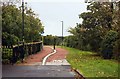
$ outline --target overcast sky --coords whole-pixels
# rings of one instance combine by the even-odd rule
[[[29,1],[31,0],[25,2],[29,2],[28,3],[27,5],[33,9],[34,12],[35,10],[36,15],[37,13],[39,17],[45,27],[44,26],[45,30],[43,31],[45,31],[44,35],[51,35],[49,34],[60,36],[62,35],[61,31],[62,29],[62,25],[61,21],[64,21],[64,36],[66,36],[70,34],[67,32],[70,27],[75,27],[76,25],[76,23],[80,23],[83,21],[81,20],[80,20],[78,15],[83,12],[84,12],[88,11],[86,10],[87,4],[83,2],[85,1],[83,0],[38,0],[40,1],[36,0]]]

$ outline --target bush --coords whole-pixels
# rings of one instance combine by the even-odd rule
[[[113,55],[115,59],[120,59],[120,36],[119,39],[115,41],[115,44],[113,48]]]
[[[74,37],[76,36],[66,36],[64,40],[64,45],[68,47],[78,48],[77,47],[78,43],[77,42],[78,40]]]
[[[19,38],[13,34],[8,34],[7,32],[3,32],[2,35],[2,45],[4,45],[8,46],[17,44],[17,43],[19,40]]]
[[[102,57],[106,59],[111,59],[113,55],[113,47],[118,35],[119,34],[115,31],[112,30],[108,31],[108,32],[105,36],[105,37],[102,42],[101,53]]]

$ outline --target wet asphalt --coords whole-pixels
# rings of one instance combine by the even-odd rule
[[[75,73],[71,71],[71,69],[70,65],[43,65],[45,66],[40,65],[28,66],[23,66],[9,65],[3,65],[2,68],[2,79],[76,79],[74,78],[75,74]]]

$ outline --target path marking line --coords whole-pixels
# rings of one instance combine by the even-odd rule
[[[54,50],[53,53],[51,53],[44,57],[43,62],[42,60],[42,65],[45,65],[47,58],[56,53],[56,50]],[[53,49],[53,48],[52,47],[52,49]]]

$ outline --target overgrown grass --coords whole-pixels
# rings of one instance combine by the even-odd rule
[[[86,51],[81,51],[73,48],[63,47],[61,47],[66,49],[70,52],[69,53],[67,57],[68,62],[70,63],[72,67],[78,69],[84,77],[118,77],[118,62],[114,60],[107,60],[103,59],[99,56],[96,56],[95,53],[90,52]]]

